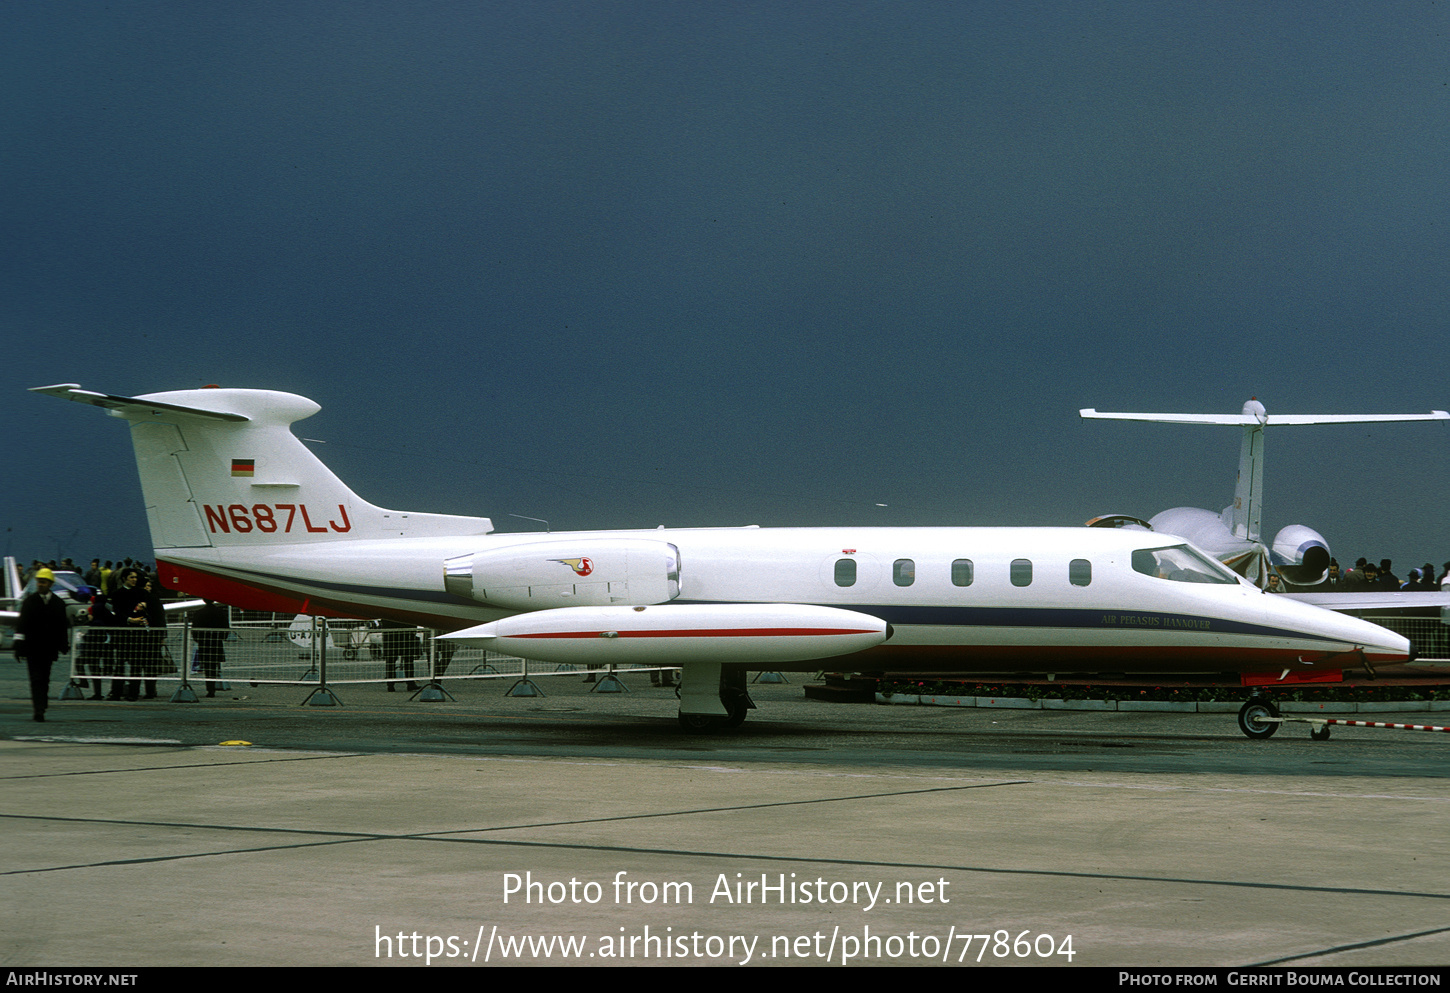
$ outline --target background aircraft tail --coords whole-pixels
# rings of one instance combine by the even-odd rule
[[[124,397],[89,392],[70,383],[33,391],[102,407],[129,422],[155,549],[270,545],[442,534],[482,534],[492,530],[490,519],[390,511],[360,499],[291,432],[290,424],[318,412],[319,404],[295,394],[262,390],[210,388]]]
[[[3,560],[3,594],[5,600],[19,600],[23,589],[21,581],[21,574],[16,559],[11,556],[5,556]]]
[[[1426,414],[1384,415],[1269,415],[1258,399],[1250,398],[1239,414],[1209,415],[1162,413],[1109,413],[1090,408],[1079,410],[1084,419],[1110,419],[1166,423],[1240,426],[1242,433],[1239,467],[1233,503],[1213,520],[1209,512],[1192,508],[1173,508],[1151,518],[1152,528],[1182,535],[1214,553],[1231,568],[1263,587],[1268,583],[1270,562],[1287,582],[1306,585],[1322,582],[1332,559],[1325,538],[1304,525],[1290,525],[1280,530],[1272,542],[1266,545],[1261,537],[1264,442],[1264,428],[1269,425],[1305,425],[1397,422],[1450,419],[1450,413],[1439,409]]]

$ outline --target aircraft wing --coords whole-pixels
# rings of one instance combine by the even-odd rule
[[[182,601],[170,602],[163,604],[163,608],[167,616],[199,608],[205,605],[206,601],[202,599],[192,599]]]
[[[1079,411],[1081,417],[1087,419],[1113,419],[1135,421],[1198,424],[1231,425],[1252,425],[1262,423],[1253,416],[1244,414],[1202,415],[1174,413],[1148,413],[1100,412],[1093,408],[1086,408]]]
[[[1401,609],[1450,608],[1450,592],[1421,591],[1407,592],[1386,591],[1382,592],[1307,592],[1274,594],[1323,608],[1343,612],[1355,613]]]
[[[1319,424],[1397,422],[1436,420],[1450,420],[1450,412],[1439,410],[1432,410],[1430,414],[1378,415],[1267,415],[1266,423],[1270,425],[1281,424]]]
[[[1428,414],[1343,415],[1324,414],[1285,415],[1223,414],[1203,414],[1101,412],[1092,407],[1079,410],[1080,417],[1087,419],[1113,419],[1146,422],[1252,426],[1260,424],[1273,425],[1339,424],[1348,423],[1401,422],[1433,420],[1450,420],[1450,411],[1434,410]]]

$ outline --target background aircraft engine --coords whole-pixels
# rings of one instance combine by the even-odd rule
[[[1311,528],[1301,525],[1292,525],[1284,528],[1277,533],[1271,546],[1271,560],[1280,574],[1289,583],[1301,586],[1313,585],[1321,582],[1327,577],[1331,554],[1324,538]]]
[[[670,543],[648,539],[596,537],[577,540],[529,542],[445,559],[445,589],[453,594],[507,609],[533,611],[555,607],[630,604],[660,604],[676,598],[680,592],[680,556],[677,547]]]

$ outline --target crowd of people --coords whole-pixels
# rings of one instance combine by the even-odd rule
[[[1337,560],[1331,560],[1328,577],[1317,588],[1340,592],[1431,591],[1450,590],[1450,562],[1446,562],[1438,571],[1430,562],[1409,570],[1407,578],[1403,581],[1395,574],[1391,559],[1381,559],[1378,565],[1361,556],[1353,568],[1342,571]]]
[[[82,688],[92,689],[92,699],[102,699],[105,680],[111,680],[105,699],[133,701],[156,697],[156,677],[175,666],[164,657],[168,626],[162,597],[168,594],[152,571],[128,558],[117,563],[95,559],[83,574],[68,557],[59,563],[34,560],[21,576],[22,587],[34,586],[34,593],[24,598],[16,626],[15,655],[29,666],[34,720],[45,721],[50,670],[58,655],[71,651],[71,619],[55,587],[57,572],[80,573],[86,585],[70,594],[88,603],[86,632],[76,640],[75,668]],[[208,695],[214,695],[224,633],[199,637],[197,657],[207,681]],[[209,602],[192,618],[196,628],[225,629],[230,626],[227,607]]]
[[[153,584],[157,583],[155,570],[146,563],[128,558],[120,561],[93,559],[85,571],[70,558],[66,557],[58,562],[53,559],[46,562],[37,559],[24,569],[21,576],[22,586],[27,585],[39,569],[48,569],[52,572],[70,572],[80,575],[87,586],[94,590],[110,595],[119,588],[122,574],[127,570],[136,569],[152,579]]]

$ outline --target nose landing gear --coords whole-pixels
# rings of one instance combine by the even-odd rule
[[[1243,734],[1252,739],[1266,739],[1273,736],[1281,725],[1279,710],[1273,703],[1259,697],[1251,697],[1242,707],[1238,715],[1238,725]]]

